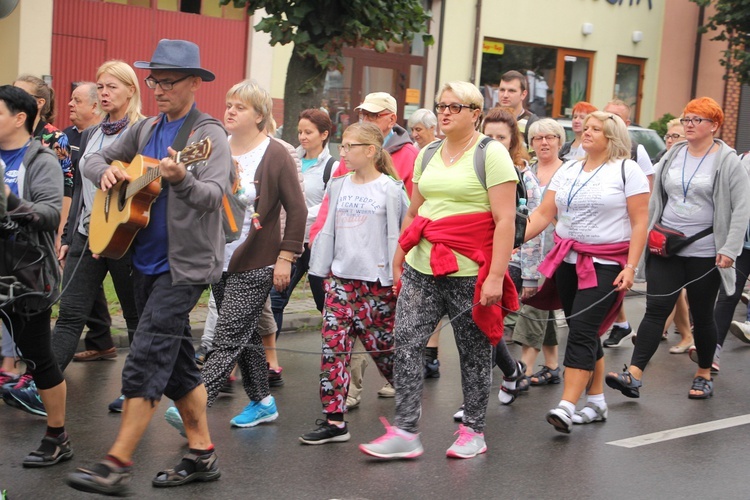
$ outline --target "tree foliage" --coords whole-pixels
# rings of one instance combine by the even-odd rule
[[[256,31],[270,33],[270,45],[294,43],[293,53],[288,67],[285,94],[285,123],[296,122],[296,117],[301,109],[311,106],[318,107],[326,71],[334,68],[343,69],[342,48],[347,47],[370,47],[380,53],[386,52],[388,42],[400,43],[410,40],[414,34],[427,32],[427,24],[431,16],[423,9],[422,0],[219,0],[223,6],[232,1],[235,7],[246,8],[249,16],[262,7],[267,14],[254,27]],[[425,44],[432,44],[432,36],[423,34]],[[285,127],[285,138],[289,137],[289,127]]]
[[[702,28],[702,32],[715,31],[719,33],[711,39],[728,42],[721,64],[733,72],[741,83],[750,84],[750,53],[748,52],[750,39],[750,0],[691,0],[703,8],[712,4],[716,7],[716,13],[710,17],[706,25]]]

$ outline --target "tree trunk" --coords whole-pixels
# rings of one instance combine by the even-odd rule
[[[284,104],[284,123],[282,139],[294,145],[298,145],[297,134],[297,128],[299,113],[305,109],[320,107],[325,77],[325,71],[320,68],[313,57],[303,57],[299,55],[295,46],[288,67],[285,85]]]

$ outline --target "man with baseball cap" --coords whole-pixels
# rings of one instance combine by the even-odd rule
[[[396,99],[386,92],[375,92],[367,95],[364,102],[354,109],[359,112],[360,120],[373,123],[379,127],[384,137],[384,148],[391,156],[395,169],[404,183],[410,197],[412,190],[412,179],[414,163],[419,151],[413,144],[407,131],[397,123],[397,104]],[[345,175],[348,171],[343,160],[340,164],[333,176]]]
[[[138,232],[132,245],[134,291],[140,318],[122,374],[122,393],[125,397],[120,431],[103,462],[68,474],[68,484],[79,490],[114,495],[127,493],[131,475],[132,457],[163,395],[173,400],[183,418],[189,451],[175,467],[157,473],[151,483],[157,487],[177,486],[195,481],[213,481],[220,476],[206,418],[207,393],[195,362],[188,316],[208,284],[217,282],[221,276],[224,250],[221,212],[223,193],[229,189],[231,156],[225,132],[220,122],[195,108],[195,94],[204,82],[215,80],[213,73],[201,67],[198,45],[188,41],[163,39],[159,43],[150,62],[138,61],[134,67],[151,70],[144,82],[153,90],[160,114],[130,127],[121,139],[89,157],[83,174],[104,191],[131,177],[111,162],[118,160],[129,163],[137,154],[160,159],[159,168],[163,188],[152,206],[150,223]],[[205,139],[211,139],[211,149],[209,159],[187,166],[174,160],[176,150]]]

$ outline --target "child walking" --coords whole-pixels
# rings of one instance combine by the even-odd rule
[[[389,153],[383,149],[383,136],[378,127],[370,123],[359,123],[346,128],[339,150],[351,173],[331,180],[318,220],[324,222],[317,237],[311,233],[312,246],[309,273],[325,278],[326,299],[323,319],[320,393],[323,411],[327,418],[317,421],[318,428],[300,437],[302,443],[311,445],[348,441],[350,437],[344,416],[350,379],[349,364],[355,337],[359,337],[383,376],[392,384],[393,351],[393,329],[396,306],[395,283],[393,279],[392,262],[397,247],[401,224],[408,207],[408,199],[402,182],[398,180]]]

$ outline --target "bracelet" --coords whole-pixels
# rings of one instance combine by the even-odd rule
[[[291,263],[294,263],[295,261],[294,259],[290,258],[280,255],[279,255],[277,259],[278,260],[284,260]]]
[[[637,274],[639,269],[636,267],[629,263],[628,262],[625,266],[625,268],[630,268]]]

